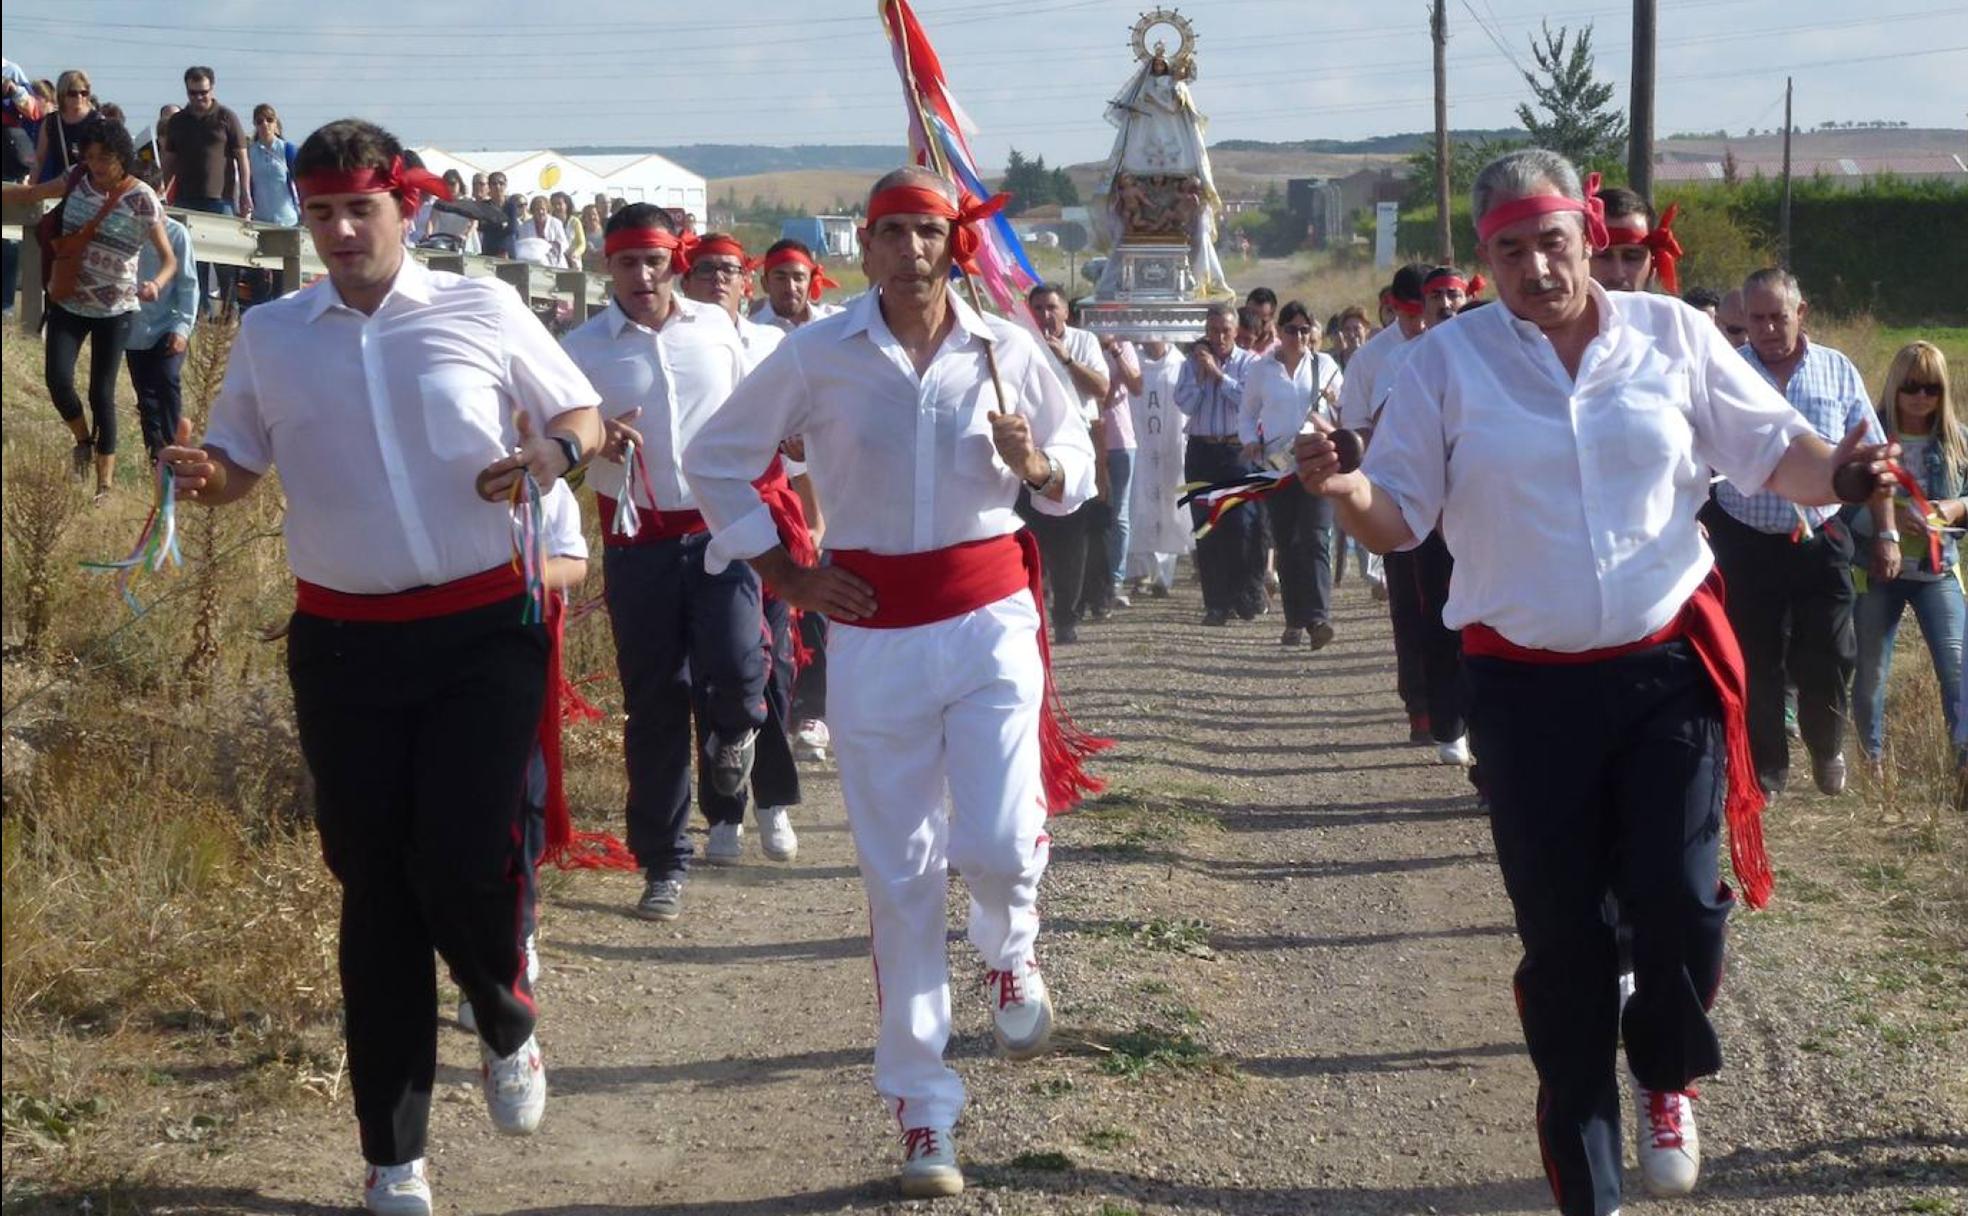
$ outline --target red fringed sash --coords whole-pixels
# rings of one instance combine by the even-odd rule
[[[633,872],[640,868],[626,846],[611,833],[575,830],[565,793],[562,741],[562,726],[567,721],[599,721],[603,716],[565,677],[563,658],[566,610],[564,593],[549,592],[546,624],[550,643],[546,696],[537,736],[548,777],[545,806],[546,846],[542,860],[563,869],[603,869]]]
[[[1112,741],[1083,731],[1068,715],[1056,688],[1046,622],[1040,558],[1037,541],[1028,528],[1014,534],[964,543],[928,552],[898,555],[880,555],[858,550],[829,552],[832,563],[864,579],[874,588],[878,615],[850,623],[869,628],[910,628],[944,620],[990,605],[1024,588],[1031,594],[1039,614],[1038,643],[1046,680],[1040,727],[1043,782],[1048,812],[1057,815],[1105,788],[1105,783],[1085,770],[1091,756],[1112,746]]]
[[[1760,818],[1766,800],[1758,780],[1746,724],[1747,680],[1743,655],[1724,609],[1724,587],[1717,570],[1693,593],[1676,618],[1655,634],[1621,646],[1573,653],[1519,647],[1485,624],[1470,625],[1461,632],[1464,654],[1540,665],[1569,665],[1596,662],[1625,655],[1685,637],[1715,687],[1722,713],[1726,757],[1727,791],[1725,805],[1732,864],[1751,908],[1763,908],[1774,890],[1774,880],[1764,843]]]

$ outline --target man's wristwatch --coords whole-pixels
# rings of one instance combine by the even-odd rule
[[[1876,540],[1890,542],[1897,545],[1901,539],[1900,533],[1896,530],[1883,530],[1876,533]]]
[[[567,466],[561,476],[565,479],[579,470],[583,462],[583,454],[579,441],[572,436],[563,433],[551,432],[548,437],[558,445],[567,461]]]
[[[1063,483],[1063,471],[1057,460],[1048,453],[1041,452],[1047,461],[1048,471],[1045,478],[1037,482],[1027,479],[1025,483],[1035,495],[1046,495],[1058,484]]]

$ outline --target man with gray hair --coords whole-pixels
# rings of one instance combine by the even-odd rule
[[[870,289],[840,313],[800,326],[744,381],[684,450],[683,467],[713,533],[710,566],[747,559],[787,604],[831,618],[829,720],[847,812],[869,903],[878,1005],[875,1084],[903,1130],[902,1191],[913,1198],[960,1193],[963,1185],[950,1132],[965,1102],[962,1080],[942,1061],[951,1023],[945,914],[949,868],[955,864],[971,894],[969,940],[983,957],[996,1039],[1010,1058],[1031,1058],[1047,1048],[1052,1009],[1036,959],[1037,890],[1050,850],[1045,818],[1093,787],[1078,762],[1097,746],[1053,711],[1036,546],[1014,510],[1023,487],[1040,513],[1067,517],[1094,491],[1094,452],[1079,409],[1027,329],[971,310],[950,287],[952,264],[974,274],[979,222],[992,211],[921,168],[886,175],[871,193],[862,240]],[[788,553],[752,481],[788,434],[804,435],[816,494],[827,513],[828,564],[802,567]]]
[[[1856,548],[1850,528],[1830,507],[1797,507],[1779,496],[1726,481],[1716,486],[1713,505],[1703,514],[1717,562],[1730,588],[1727,611],[1741,642],[1749,676],[1749,731],[1760,783],[1773,796],[1785,787],[1789,765],[1789,742],[1785,726],[1786,688],[1797,687],[1797,727],[1811,757],[1814,782],[1828,796],[1844,792],[1848,768],[1841,749],[1857,652],[1853,615],[1856,599],[1851,570]],[[1877,442],[1883,438],[1862,376],[1845,354],[1809,341],[1803,328],[1808,309],[1796,278],[1779,267],[1749,274],[1741,289],[1749,341],[1740,350],[1756,373],[1784,396],[1824,439],[1834,440],[1856,427]],[[1883,503],[1875,511],[1876,538],[1865,556],[1874,574],[1889,579],[1898,576],[1899,537]]]
[[[1753,907],[1767,900],[1773,884],[1758,829],[1762,798],[1748,754],[1743,666],[1695,515],[1707,499],[1708,468],[1809,505],[1883,496],[1891,449],[1850,431],[1834,449],[1728,346],[1705,316],[1670,296],[1607,292],[1590,279],[1589,254],[1604,243],[1603,221],[1571,164],[1549,151],[1523,150],[1486,165],[1473,188],[1478,247],[1501,302],[1437,328],[1403,360],[1362,468],[1341,464],[1357,438],[1314,434],[1297,441],[1300,479],[1333,499],[1348,530],[1380,552],[1411,548],[1438,525],[1455,561],[1443,622],[1462,631],[1474,750],[1482,766],[1497,854],[1524,951],[1514,982],[1525,1036],[1540,1082],[1535,1121],[1554,1198],[1565,1216],[1606,1216],[1619,1210],[1622,1184],[1616,1049],[1622,1036],[1636,1081],[1643,1183],[1655,1194],[1687,1194],[1699,1173],[1689,1084],[1721,1067],[1720,1042],[1706,1012],[1722,977],[1724,926],[1734,897],[1720,879],[1716,850],[1723,808],[1736,875]],[[1614,932],[1600,911],[1610,888],[1632,924],[1636,990],[1621,1010]]]
[[[1256,357],[1235,345],[1239,309],[1224,301],[1209,306],[1203,339],[1194,344],[1182,366],[1175,393],[1175,404],[1187,419],[1184,475],[1191,483],[1230,480],[1252,470],[1242,459],[1243,442],[1240,433],[1243,386]],[[1264,561],[1259,509],[1245,503],[1222,514],[1214,528],[1196,541],[1195,559],[1205,604],[1204,626],[1224,626],[1233,614],[1250,621],[1267,606],[1263,585]],[[1207,517],[1208,507],[1192,506],[1193,521],[1199,528]]]

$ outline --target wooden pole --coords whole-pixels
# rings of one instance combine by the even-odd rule
[[[1628,186],[1643,198],[1652,200],[1655,129],[1656,33],[1657,17],[1656,0],[1634,0],[1633,19],[1632,72],[1629,124]]]
[[[1451,220],[1451,167],[1448,131],[1448,109],[1446,91],[1446,21],[1445,0],[1434,0],[1430,22],[1433,54],[1436,176],[1435,188],[1437,213],[1436,238],[1439,261],[1446,266],[1454,263],[1453,232]]]
[[[1784,111],[1784,125],[1782,145],[1782,187],[1780,208],[1779,265],[1787,270],[1791,264],[1792,200],[1792,119],[1793,81],[1787,76]]]

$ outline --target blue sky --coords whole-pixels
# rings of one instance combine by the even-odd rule
[[[216,67],[220,98],[245,116],[255,102],[272,101],[294,138],[324,121],[353,114],[378,120],[412,144],[515,148],[604,143],[901,143],[901,96],[872,0],[752,0],[723,5],[590,0],[589,4],[354,0],[309,5],[240,0],[158,4],[151,0],[67,0],[55,9],[12,4],[0,25],[5,53],[37,76],[85,66],[103,98],[121,103],[140,127],[163,101],[182,101],[180,71],[194,61]],[[1658,132],[1776,126],[1786,70],[1797,77],[1797,121],[1896,119],[1918,126],[1968,127],[1968,2],[1879,0],[1880,9],[1827,0],[1660,0]],[[1432,125],[1425,0],[1346,5],[1308,0],[1189,0],[1179,5],[1200,33],[1198,104],[1211,118],[1210,139],[1354,138]],[[1112,140],[1101,105],[1132,69],[1125,38],[1143,0],[919,0],[918,12],[943,58],[957,96],[984,130],[976,151],[992,167],[1012,145],[1056,163],[1098,159]],[[1631,9],[1607,0],[1449,0],[1451,124],[1460,127],[1514,126],[1513,106],[1527,94],[1510,57],[1529,64],[1528,41],[1542,17],[1575,28],[1593,22],[1601,71],[1626,99]]]

